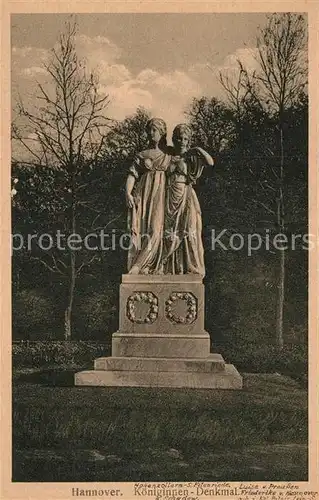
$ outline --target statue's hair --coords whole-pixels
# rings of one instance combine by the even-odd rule
[[[167,132],[167,128],[166,124],[164,120],[160,118],[152,118],[147,122],[146,127],[147,130],[153,125],[159,130],[162,135],[166,134]]]
[[[172,137],[173,143],[174,143],[177,137],[183,132],[187,134],[189,138],[190,141],[192,136],[192,131],[189,125],[185,123],[183,123],[181,124],[176,125],[173,131]]]
[[[167,147],[167,128],[166,124],[164,120],[160,118],[153,118],[148,121],[146,125],[146,130],[148,131],[149,130],[151,126],[155,126],[161,134],[161,138],[159,142],[159,146],[162,150],[163,149]]]

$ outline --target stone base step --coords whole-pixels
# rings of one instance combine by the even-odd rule
[[[242,378],[234,366],[227,364],[224,370],[220,372],[210,373],[206,372],[166,371],[144,371],[112,370],[108,371],[104,370],[99,370],[83,371],[75,374],[75,386],[82,386],[143,387],[159,387],[182,388],[207,389],[242,389]]]
[[[125,357],[102,357],[95,360],[94,365],[94,370],[113,371],[129,371],[152,372],[191,372],[210,373],[221,372],[225,370],[225,362],[223,358],[220,354],[211,354],[206,358],[202,359],[196,358],[159,358]]]
[[[129,333],[117,332],[112,335],[112,356],[119,357],[136,357],[159,358],[207,358],[210,353],[210,337],[208,333],[204,332],[187,336],[184,334],[177,334],[171,335],[156,333],[158,334]]]

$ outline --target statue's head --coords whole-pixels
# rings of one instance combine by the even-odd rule
[[[167,144],[167,136],[166,138],[167,130],[166,123],[160,118],[153,118],[148,121],[146,126],[146,130],[150,143],[157,144],[162,149],[166,148]]]
[[[175,149],[177,153],[182,154],[186,152],[189,147],[191,141],[192,133],[190,126],[186,124],[179,124],[174,128],[172,138],[174,146]]]

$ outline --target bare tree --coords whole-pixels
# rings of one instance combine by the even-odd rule
[[[98,159],[102,150],[109,121],[104,114],[109,101],[107,96],[99,95],[98,78],[92,73],[87,74],[84,62],[79,59],[76,52],[76,42],[77,24],[71,20],[67,23],[65,33],[61,34],[56,48],[52,49],[50,61],[44,66],[51,79],[51,85],[46,87],[37,82],[38,93],[35,98],[35,105],[32,110],[26,109],[21,99],[18,103],[19,126],[14,122],[13,129],[13,136],[23,147],[29,158],[29,163],[42,167],[53,168],[63,173],[65,195],[64,200],[69,235],[77,233],[78,221],[77,217],[81,204],[85,203],[85,208],[92,211],[92,216],[96,217],[96,210],[81,199],[81,194],[86,185],[83,181],[82,170],[85,165],[93,165]],[[65,259],[53,252],[47,256],[35,257],[49,270],[66,277],[68,281],[68,301],[65,311],[65,340],[71,339],[72,331],[72,312],[76,280],[82,270],[86,268],[96,259],[96,255],[89,255],[78,263],[77,251],[69,247]]]
[[[285,233],[285,200],[284,196],[285,166],[285,160],[287,153],[285,149],[285,125],[287,112],[298,100],[300,96],[305,90],[307,83],[306,44],[306,31],[305,20],[302,15],[290,13],[269,15],[266,27],[260,31],[260,35],[257,39],[257,60],[259,69],[251,74],[244,68],[243,64],[239,62],[239,78],[237,83],[233,83],[225,76],[221,75],[221,82],[228,96],[230,102],[239,114],[247,99],[252,98],[257,106],[277,121],[279,136],[279,156],[272,148],[268,152],[275,158],[280,157],[275,169],[271,168],[272,172],[272,177],[263,188],[268,190],[269,198],[273,203],[263,205],[267,213],[275,217],[276,226],[279,233]],[[285,293],[285,250],[281,248],[280,252],[276,322],[276,339],[279,349],[283,349],[284,341],[283,328]]]
[[[238,68],[237,79],[231,78],[229,75],[222,72],[219,73],[219,79],[221,83],[227,94],[229,103],[234,111],[236,119],[236,124],[240,125],[242,121],[242,115],[245,110],[247,98],[249,97],[250,93],[248,88],[246,84],[247,76],[247,72],[244,67],[240,60],[237,60]]]

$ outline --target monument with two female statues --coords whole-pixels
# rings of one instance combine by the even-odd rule
[[[82,386],[186,387],[195,388],[242,389],[242,378],[234,366],[226,363],[220,354],[210,352],[211,340],[204,327],[205,313],[204,287],[203,282],[205,274],[201,211],[194,185],[205,168],[212,168],[214,164],[212,157],[200,147],[190,147],[192,129],[186,124],[177,125],[173,132],[173,147],[167,146],[166,122],[159,118],[152,118],[147,125],[149,148],[137,154],[129,169],[126,185],[126,198],[128,210],[128,223],[131,240],[128,255],[128,273],[121,276],[120,295],[119,329],[112,337],[112,356],[95,359],[94,370],[83,371],[75,374],[75,385]]]

